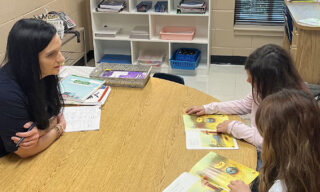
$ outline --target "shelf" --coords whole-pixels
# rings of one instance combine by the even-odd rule
[[[104,54],[120,54],[131,55],[131,61],[133,64],[137,64],[137,59],[142,51],[146,50],[159,53],[160,50],[165,56],[163,64],[159,67],[154,67],[153,71],[158,71],[170,73],[172,72],[169,59],[178,48],[198,48],[201,52],[201,56],[199,65],[195,71],[208,71],[210,64],[210,33],[211,17],[210,13],[211,8],[209,0],[205,0],[207,4],[207,12],[203,14],[194,13],[186,14],[177,14],[177,7],[181,0],[168,0],[168,12],[155,12],[154,6],[158,0],[152,0],[153,4],[152,9],[146,12],[137,12],[136,5],[142,1],[140,0],[126,0],[127,6],[125,10],[120,12],[97,12],[95,9],[100,1],[101,0],[90,0],[92,25],[95,60],[99,61]],[[166,26],[196,27],[196,31],[193,40],[166,40],[160,39],[160,31]],[[149,26],[149,39],[134,39],[130,38],[131,31],[137,26]],[[114,37],[95,37],[95,32],[100,31],[105,29],[105,26],[110,27],[120,27],[121,31]]]
[[[91,13],[96,14],[105,14],[122,15],[130,15],[134,14],[139,15],[161,15],[178,16],[182,16],[180,17],[189,16],[204,17],[208,17],[209,15],[208,11],[204,14],[196,14],[198,13],[192,14],[177,14],[175,9],[169,12],[171,13],[165,12],[155,12],[154,10],[150,10],[146,12],[129,11],[113,12],[99,12],[95,10]]]
[[[186,16],[193,16],[200,17],[198,16],[202,17],[200,16],[204,17],[208,17],[209,15],[208,11],[205,11],[207,12],[203,14],[195,13],[190,13],[186,14],[184,13],[178,14],[176,10],[171,10],[169,14],[169,15],[174,16],[183,16],[181,17]]]
[[[65,58],[65,62],[64,62],[65,64],[63,65],[67,66],[71,66],[73,65],[81,59],[84,55],[84,53],[80,52],[75,52],[65,51],[61,51],[62,54]]]
[[[194,39],[190,41],[188,40],[166,40],[160,39],[160,36],[153,36],[155,37],[151,37],[150,41],[155,42],[165,42],[180,43],[189,43],[202,44],[206,44],[208,43],[208,39],[203,37],[197,37],[197,36],[193,38]]]
[[[166,40],[160,39],[160,36],[156,36],[149,39],[137,39],[129,38],[129,34],[119,34],[115,37],[94,37],[95,40],[121,40],[137,42],[165,42],[182,43],[189,43],[202,44],[206,44],[208,43],[208,39],[203,37],[196,37],[192,40],[191,41],[181,40]]]

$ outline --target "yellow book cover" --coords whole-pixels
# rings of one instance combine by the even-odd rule
[[[186,131],[186,148],[189,149],[238,149],[238,145],[235,139],[231,136],[230,135],[217,133],[213,131],[203,130],[188,130],[190,131]]]
[[[185,128],[185,130],[197,129],[217,131],[217,125],[227,120],[229,120],[229,117],[226,115],[205,115],[201,116],[189,115],[184,114],[183,117]]]
[[[242,180],[245,184],[250,184],[259,174],[258,172],[243,165],[239,163],[219,155],[213,152],[210,152],[195,165],[190,171],[190,173],[197,176],[201,178],[201,185],[203,188],[203,184],[208,183],[214,186],[218,186],[228,191],[230,190],[228,187],[230,181],[237,180]]]

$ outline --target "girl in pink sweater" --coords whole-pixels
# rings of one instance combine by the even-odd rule
[[[229,114],[242,115],[251,113],[251,127],[238,121],[231,121],[229,120],[219,124],[217,128],[218,132],[227,133],[232,135],[238,139],[242,139],[256,146],[259,152],[261,150],[263,139],[256,128],[255,118],[256,112],[260,102],[267,96],[271,94],[279,91],[284,88],[308,90],[307,89],[293,64],[293,62],[289,54],[284,49],[279,46],[271,44],[268,44],[256,49],[248,58],[245,65],[245,69],[247,73],[247,82],[252,85],[252,91],[248,96],[243,99],[225,102],[215,102],[201,106],[193,106],[186,110],[187,114],[201,115],[208,114]]]

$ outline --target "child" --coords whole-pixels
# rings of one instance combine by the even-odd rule
[[[320,110],[319,106],[314,99],[302,91],[283,89],[283,90],[269,96],[263,100],[257,111],[256,118],[257,127],[264,139],[262,150],[262,160],[264,165],[261,169],[259,191],[262,192],[279,192],[283,191],[296,192],[320,192],[320,179],[318,175],[320,172],[320,117]],[[232,192],[250,192],[249,186],[247,186],[241,181],[232,181],[229,186]]]
[[[225,102],[215,102],[201,106],[193,106],[186,110],[187,114],[203,115],[204,114],[231,114],[242,115],[251,113],[251,127],[248,126],[238,121],[226,121],[218,125],[217,131],[230,134],[239,139],[243,139],[257,147],[260,152],[263,140],[256,127],[255,118],[256,111],[260,102],[267,96],[284,88],[301,89],[307,89],[293,65],[290,55],[282,48],[276,45],[269,44],[261,47],[254,51],[248,58],[245,65],[245,69],[248,77],[247,80],[252,86],[252,92],[245,99]]]

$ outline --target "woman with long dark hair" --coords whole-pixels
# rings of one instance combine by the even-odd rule
[[[0,122],[1,126],[0,130],[0,157],[12,152],[24,158],[34,155],[44,150],[62,134],[65,128],[65,121],[61,111],[63,103],[59,87],[57,74],[59,74],[60,64],[65,60],[60,51],[61,41],[54,27],[44,21],[35,19],[21,19],[14,25],[9,34],[8,39],[5,59],[0,70]],[[32,132],[39,134],[39,138],[35,139],[36,143],[32,141],[32,137],[36,134],[30,135],[23,134],[26,130],[25,128],[30,126],[33,121],[36,125]],[[28,136],[20,146],[16,148],[16,143],[24,136]]]

